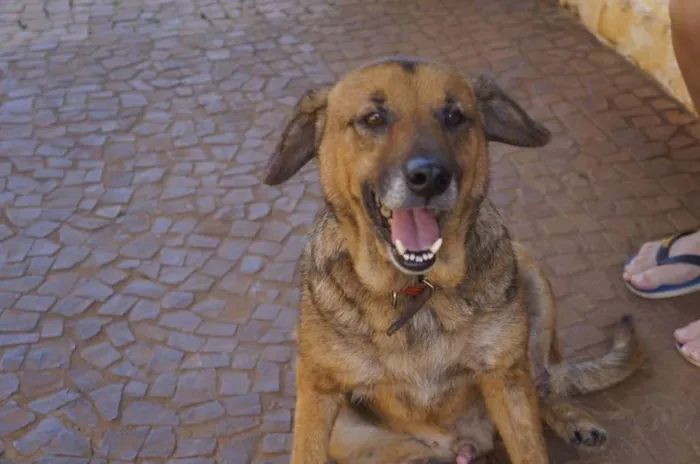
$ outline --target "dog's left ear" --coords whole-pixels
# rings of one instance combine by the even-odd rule
[[[478,76],[472,82],[482,116],[484,129],[487,140],[523,147],[538,147],[546,145],[551,139],[550,131],[530,117],[525,110],[506,94],[495,82],[492,78],[485,76]]]
[[[316,155],[319,139],[325,120],[325,111],[329,89],[309,90],[300,98],[296,106],[294,115],[284,130],[279,143],[269,163],[263,180],[265,184],[273,186],[283,183],[291,177]]]

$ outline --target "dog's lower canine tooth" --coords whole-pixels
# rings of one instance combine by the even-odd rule
[[[443,242],[442,238],[438,238],[433,244],[430,248],[430,250],[433,254],[437,254],[443,243]]]
[[[400,255],[405,255],[407,250],[405,246],[403,245],[401,241],[397,239],[394,245]]]
[[[380,208],[380,212],[382,216],[388,219],[389,218],[391,218],[392,214],[392,213],[391,209],[383,205]]]

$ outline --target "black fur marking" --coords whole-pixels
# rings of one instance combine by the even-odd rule
[[[337,222],[337,216],[336,214],[334,205],[324,198],[325,207],[325,211],[320,214],[323,216],[322,220],[325,221],[333,221]]]
[[[314,268],[318,273],[322,275],[326,275],[331,274],[336,266],[341,263],[347,262],[351,259],[348,251],[344,250],[336,255],[323,260],[322,268]]]
[[[413,401],[412,397],[402,390],[403,391],[397,391],[396,393],[396,397],[407,409],[411,410],[415,410],[417,409],[416,405]]]
[[[535,384],[540,398],[547,398],[552,394],[552,390],[550,382],[551,374],[545,369],[543,369],[539,372],[535,372],[534,375]]]
[[[583,439],[581,432],[577,429],[574,433],[574,435],[570,438],[570,442],[575,445],[578,445],[582,443]]]
[[[471,374],[470,370],[462,366],[458,365],[454,365],[449,367],[443,371],[440,375],[440,382],[449,382],[454,381],[464,376]]]
[[[518,277],[518,265],[517,260],[514,260],[513,266],[513,270],[510,281],[505,291],[505,298],[506,302],[511,302],[517,296],[519,280]]]
[[[329,276],[331,281],[334,285],[337,292],[342,296],[343,302],[351,308],[357,310],[360,314],[364,313],[364,308],[353,296],[346,292],[344,285],[338,279],[335,273],[331,272],[330,271]]]
[[[395,61],[395,63],[399,65],[405,72],[409,74],[414,74],[416,71],[417,65],[418,64],[414,61],[400,59]]]
[[[595,429],[591,431],[591,437],[595,446],[603,445],[607,440],[607,435],[602,431],[600,431]]]
[[[343,339],[356,336],[355,332],[351,331],[346,325],[338,323],[338,321],[332,318],[332,314],[330,314],[326,311],[324,311],[324,306],[320,303],[314,287],[313,283],[309,283],[305,286],[312,303],[313,308],[320,319],[330,328],[334,331],[339,338]]]
[[[381,424],[382,420],[379,412],[372,403],[371,398],[363,395],[353,396],[352,392],[348,392],[346,395],[346,400],[349,407],[351,409],[369,423],[375,425]]]
[[[382,91],[376,91],[370,96],[370,100],[374,103],[378,105],[383,105],[386,101],[386,94]]]
[[[321,266],[317,266],[315,260],[311,260],[315,276],[307,276],[311,279],[320,277],[322,279],[328,278],[330,283],[334,284],[335,290],[340,294],[345,304],[353,308],[362,309],[358,302],[353,296],[346,292],[345,286],[338,279],[338,275],[334,271],[338,265],[350,262],[350,256],[348,250],[344,250],[331,257],[324,259]],[[316,243],[312,241],[312,257],[314,254]]]

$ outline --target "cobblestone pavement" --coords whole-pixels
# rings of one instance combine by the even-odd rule
[[[320,207],[319,189],[311,169],[279,189],[259,185],[260,173],[294,101],[304,89],[332,81],[338,74],[370,58],[400,52],[459,64],[465,71],[489,71],[556,134],[552,145],[538,151],[493,146],[493,197],[508,216],[516,236],[531,245],[551,273],[561,308],[561,334],[568,354],[601,353],[609,325],[625,312],[634,313],[649,356],[649,367],[625,385],[583,401],[610,427],[611,444],[601,455],[578,455],[559,441],[552,442],[556,462],[691,464],[700,458],[700,372],[676,355],[670,336],[673,328],[700,316],[697,296],[666,302],[643,302],[627,294],[619,278],[621,263],[643,240],[699,224],[700,125],[637,71],[582,30],[562,11],[536,8],[534,0],[334,0],[3,0],[0,4],[0,298],[0,453],[2,462],[54,464],[119,463],[228,464],[288,462],[294,390],[291,335],[298,297],[297,264],[310,223]]]

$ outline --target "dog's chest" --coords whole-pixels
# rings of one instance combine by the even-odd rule
[[[437,338],[432,340],[417,344],[407,350],[388,354],[381,359],[381,366],[384,374],[380,383],[394,391],[399,399],[406,403],[419,407],[426,408],[442,402],[458,387],[473,382],[473,373],[460,362],[459,350],[455,350],[455,345],[445,338]]]

